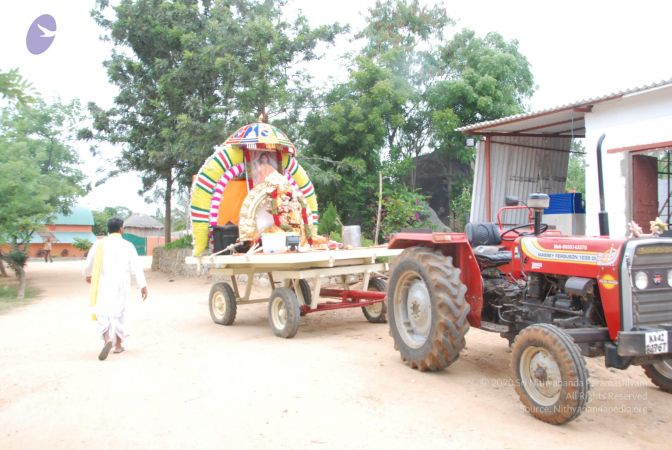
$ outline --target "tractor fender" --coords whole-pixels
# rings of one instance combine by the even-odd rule
[[[471,307],[467,317],[472,327],[480,327],[483,304],[483,288],[482,279],[479,267],[466,234],[462,233],[430,232],[397,232],[389,242],[388,247],[392,249],[403,249],[418,246],[431,248],[435,251],[440,251],[443,255],[452,257],[454,266],[460,269],[460,279],[467,289],[465,298]]]

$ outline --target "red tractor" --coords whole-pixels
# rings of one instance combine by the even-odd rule
[[[669,344],[672,337],[672,238],[613,239],[608,237],[608,225],[601,191],[600,237],[563,236],[541,224],[541,212],[549,205],[546,194],[532,194],[526,206],[507,206],[499,211],[497,223],[469,224],[464,233],[422,233],[402,232],[395,235],[388,246],[405,249],[395,262],[389,282],[387,311],[391,335],[403,361],[413,368],[423,371],[439,371],[455,362],[465,345],[465,336],[470,326],[498,333],[509,341],[512,348],[513,379],[520,399],[533,416],[551,424],[563,424],[576,418],[585,409],[589,387],[588,373],[583,356],[604,355],[607,367],[625,369],[631,365],[641,365],[652,382],[664,391],[672,393],[672,355]],[[511,228],[504,227],[502,215],[512,209],[529,210],[529,223]]]

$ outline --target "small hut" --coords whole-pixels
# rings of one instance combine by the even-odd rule
[[[143,255],[152,254],[152,250],[156,247],[164,244],[164,225],[154,218],[143,214],[133,214],[124,220],[123,232],[124,230],[123,238],[134,244],[139,255]]]

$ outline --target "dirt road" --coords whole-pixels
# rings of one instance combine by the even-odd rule
[[[234,327],[213,325],[206,306],[210,283],[202,280],[172,279],[163,274],[147,272],[150,292],[148,302],[133,301],[129,312],[131,333],[125,353],[97,361],[100,344],[87,310],[87,287],[80,274],[82,262],[72,261],[49,264],[31,261],[28,271],[31,283],[42,290],[41,299],[0,316],[0,449],[63,448],[228,448],[234,449],[362,448],[381,449],[468,448],[668,448],[672,439],[672,396],[655,389],[636,366],[624,372],[604,369],[602,359],[588,360],[593,395],[586,412],[577,420],[561,428],[544,424],[523,412],[510,381],[510,355],[505,341],[494,335],[471,329],[467,337],[467,349],[459,361],[441,374],[423,374],[403,366],[384,325],[369,324],[358,309],[315,314],[303,317],[297,337],[288,341],[274,337],[267,323],[265,303],[239,308]]]

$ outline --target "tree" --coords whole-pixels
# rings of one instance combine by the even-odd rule
[[[20,74],[17,69],[12,69],[8,72],[0,71],[0,96],[9,100],[15,100],[22,104],[28,104],[35,100],[31,97],[32,86]]]
[[[106,207],[101,210],[97,210],[93,211],[93,217],[94,221],[93,232],[96,236],[103,236],[107,234],[107,224],[110,219],[115,217],[123,220],[127,218],[132,214],[131,210],[125,207],[117,206],[115,207]]]
[[[282,18],[283,0],[236,0],[230,1],[196,0],[123,0],[112,9],[106,0],[98,0],[93,16],[116,47],[107,64],[109,80],[120,88],[113,108],[106,111],[90,104],[95,120],[93,132],[82,133],[86,137],[99,139],[124,146],[116,163],[120,171],[136,170],[141,172],[144,193],[161,181],[164,185],[166,242],[170,242],[172,195],[177,184],[189,187],[193,175],[211,151],[212,145],[221,142],[229,131],[257,118],[260,112],[280,115],[287,124],[295,122],[303,105],[310,96],[306,74],[297,65],[316,59],[315,48],[320,41],[332,41],[341,28],[334,25],[311,29],[301,14],[291,23]],[[109,19],[110,8],[116,14],[115,19]]]
[[[585,156],[585,148],[583,142],[577,140],[571,142],[571,151],[569,158],[565,190],[569,192],[579,192],[585,194],[585,169],[586,165]]]
[[[349,205],[355,214],[377,183],[375,172],[382,169],[386,176],[386,185],[395,186],[394,195],[413,194],[416,187],[415,161],[420,154],[433,151],[446,161],[449,193],[442,206],[450,212],[452,199],[460,195],[461,187],[471,183],[454,176],[453,161],[469,162],[474,151],[465,147],[463,137],[455,128],[482,120],[522,112],[525,100],[533,93],[533,81],[527,60],[518,52],[517,41],[508,42],[495,32],[479,39],[472,30],[463,30],[448,38],[448,30],[453,23],[442,6],[422,7],[418,1],[387,0],[378,2],[369,11],[366,27],[356,36],[364,41],[362,50],[350,67],[348,81],[336,86],[323,97],[324,108],[318,109],[308,116],[304,135],[308,143],[308,158],[323,159],[339,168],[338,177],[317,177],[316,189],[321,198],[338,193],[339,199],[332,199],[345,220],[350,220]],[[356,162],[363,171],[346,175],[339,163]],[[353,177],[357,179],[360,189],[348,189]],[[406,184],[405,190],[398,186],[402,183]]]
[[[0,256],[16,273],[19,279],[18,299],[22,299],[25,293],[25,265],[28,257],[27,252],[31,237],[58,212],[67,212],[73,204],[75,198],[86,191],[82,186],[83,175],[77,167],[78,161],[77,154],[69,143],[73,137],[75,125],[80,117],[78,104],[74,102],[68,104],[54,103],[49,105],[40,100],[35,100],[29,107],[23,104],[9,105],[0,110],[0,196],[3,200],[0,204],[0,241],[9,244],[11,251]]]

